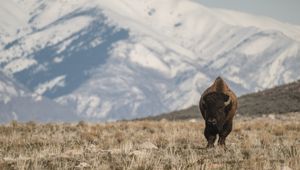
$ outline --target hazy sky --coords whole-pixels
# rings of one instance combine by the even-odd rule
[[[254,14],[259,15],[269,16],[276,19],[281,21],[290,23],[300,25],[300,0],[196,0],[198,1],[204,5],[211,7],[223,8],[237,10],[235,11],[240,11]]]

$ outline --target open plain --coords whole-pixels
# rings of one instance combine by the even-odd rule
[[[273,169],[300,169],[300,113],[288,113],[279,115],[275,114],[265,115],[259,117],[237,116],[234,121],[234,127],[232,133],[228,136],[226,149],[220,146],[210,149],[205,149],[206,141],[203,135],[204,121],[195,119],[180,121],[170,121],[166,120],[156,121],[145,120],[141,121],[124,121],[108,123],[87,123],[82,121],[77,123],[56,123],[40,124],[33,122],[21,123],[13,121],[11,123],[0,126],[0,165],[1,169]]]

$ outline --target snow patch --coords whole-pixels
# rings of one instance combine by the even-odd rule
[[[47,91],[52,89],[56,87],[64,87],[65,85],[65,80],[66,76],[64,75],[60,76],[59,76],[45,83],[38,85],[39,86],[35,89],[35,93],[39,94],[40,95],[44,94]]]
[[[129,54],[130,58],[131,61],[144,67],[159,71],[163,73],[168,73],[169,69],[168,68],[161,59],[160,59],[150,51],[150,50],[139,44],[136,44]]]
[[[8,73],[13,74],[24,70],[32,66],[37,64],[37,61],[33,59],[25,58],[19,58],[17,59],[16,59],[12,61],[4,67],[4,71]]]
[[[53,60],[54,63],[61,63],[63,61],[63,57],[55,57]]]
[[[264,50],[266,50],[271,44],[272,46],[273,40],[269,37],[263,37],[258,39],[257,39],[253,41],[252,41],[249,43],[244,44],[244,48],[242,48],[242,52],[247,55],[253,55],[258,54],[264,52]]]
[[[17,116],[16,112],[12,112],[13,120],[18,120],[18,114]]]
[[[13,96],[17,96],[18,94],[17,90],[14,88],[14,86],[9,83],[8,83],[1,81],[0,82],[0,95],[3,94]]]

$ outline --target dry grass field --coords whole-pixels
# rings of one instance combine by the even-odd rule
[[[160,121],[129,121],[110,123],[88,124],[90,123],[80,122],[76,124],[38,124],[34,122],[22,123],[14,122],[4,125],[0,125],[0,169],[268,169],[272,170],[281,169],[300,169],[300,113],[291,113],[287,114],[253,118],[240,116],[235,119],[234,125],[234,129],[227,139],[227,149],[217,146],[211,149],[205,149],[206,141],[203,135],[204,121],[175,121],[173,122],[164,120]]]

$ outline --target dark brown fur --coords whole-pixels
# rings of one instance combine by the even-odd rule
[[[235,94],[229,88],[225,82],[221,77],[217,77],[215,81],[210,87],[205,90],[201,97],[199,104],[200,110],[203,117],[205,121],[206,126],[205,127],[204,134],[208,142],[207,147],[213,147],[217,135],[219,135],[218,145],[225,145],[225,141],[227,136],[228,136],[232,129],[233,118],[236,112],[237,108],[237,98]],[[224,104],[230,99],[230,103],[227,105]]]

